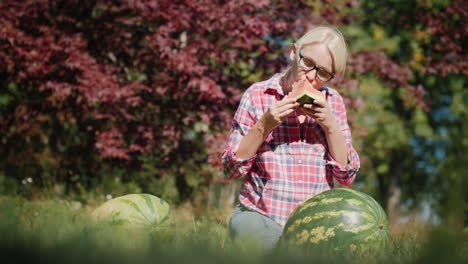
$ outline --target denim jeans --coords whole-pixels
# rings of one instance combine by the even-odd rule
[[[254,242],[260,247],[267,249],[271,249],[275,247],[282,233],[283,229],[279,224],[275,222],[270,218],[257,212],[247,209],[241,205],[237,205],[231,216],[229,224],[229,230],[231,238],[236,241],[239,240],[246,240]]]

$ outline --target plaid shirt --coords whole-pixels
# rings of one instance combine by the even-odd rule
[[[247,208],[258,212],[271,218],[282,226],[284,226],[289,216],[296,207],[310,197],[333,188],[333,177],[342,185],[348,185],[353,182],[360,165],[358,154],[352,146],[350,130],[347,121],[346,110],[341,96],[336,90],[328,88],[327,102],[340,125],[348,146],[348,166],[339,165],[329,152],[324,131],[313,118],[307,117],[304,125],[302,138],[300,126],[297,120],[298,111],[294,112],[277,127],[272,130],[253,157],[243,160],[235,156],[241,140],[268,109],[273,104],[281,100],[285,96],[279,83],[280,73],[267,80],[253,84],[244,94],[233,120],[231,133],[228,145],[223,152],[222,158],[225,174],[230,178],[236,178],[243,177],[243,183],[239,195],[240,203]]]

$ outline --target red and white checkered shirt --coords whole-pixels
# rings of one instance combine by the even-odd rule
[[[333,188],[333,177],[342,185],[348,185],[353,182],[360,165],[358,154],[352,146],[351,135],[347,120],[346,110],[341,95],[335,90],[327,87],[328,91],[327,102],[340,125],[345,136],[348,148],[348,166],[341,166],[330,154],[323,129],[313,118],[307,117],[304,126],[302,140],[299,124],[297,120],[298,111],[294,112],[276,128],[272,130],[253,157],[243,160],[235,156],[241,140],[268,109],[271,105],[281,100],[284,96],[283,91],[279,83],[280,73],[267,80],[253,84],[244,94],[233,120],[232,129],[228,145],[223,152],[222,158],[225,174],[230,178],[236,178],[243,177],[243,183],[239,195],[240,203],[247,208],[256,211],[269,217],[284,227],[289,216],[298,205],[312,196],[316,195]]]

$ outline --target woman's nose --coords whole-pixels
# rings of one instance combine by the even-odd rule
[[[315,69],[313,70],[312,70],[306,73],[306,77],[310,83],[311,82],[314,81],[316,76],[316,69]]]

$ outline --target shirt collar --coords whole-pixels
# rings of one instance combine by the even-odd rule
[[[284,97],[284,93],[282,88],[280,84],[281,74],[277,73],[269,79],[267,80],[265,85],[267,92],[275,92],[280,95]]]

